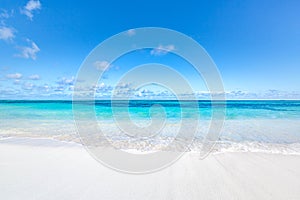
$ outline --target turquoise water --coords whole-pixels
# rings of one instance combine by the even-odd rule
[[[219,141],[223,142],[244,143],[251,143],[255,142],[267,144],[296,144],[300,143],[300,101],[280,101],[257,100],[253,101],[226,101],[226,113],[224,125],[221,133]],[[187,119],[192,126],[198,116],[200,123],[196,134],[196,138],[203,138],[209,127],[212,113],[212,105],[210,101],[204,101],[192,102],[186,101],[182,102],[174,101],[149,101],[135,100],[128,103],[124,101],[117,101],[113,102],[114,110],[110,101],[96,101],[94,105],[92,102],[77,102],[76,112],[80,114],[84,120],[91,120],[89,115],[85,115],[90,109],[94,110],[97,119],[103,129],[118,138],[122,138],[122,132],[114,126],[114,117],[119,117],[120,119],[128,113],[133,123],[146,125],[151,122],[151,117],[166,120],[166,125],[164,130],[161,134],[167,136],[176,136],[181,118]],[[0,100],[0,138],[15,137],[49,137],[57,139],[78,141],[78,137],[73,117],[72,101],[20,101]],[[225,102],[217,102],[213,105],[221,109]],[[158,105],[162,107],[155,107]]]
[[[72,106],[72,101],[18,101],[0,100],[0,120],[14,119],[57,120],[73,119]],[[300,119],[300,101],[257,101],[226,101],[226,119],[230,120],[247,119]],[[150,116],[149,108],[156,104],[163,106],[166,113],[167,118],[172,119],[177,119],[181,118],[181,110],[183,108],[192,114],[191,117],[194,117],[195,107],[195,102],[191,103],[188,101],[181,102],[175,101],[147,101],[138,100],[134,101],[130,101],[128,105],[126,102],[120,101],[114,104],[114,105],[119,112],[124,112],[128,110],[131,116],[138,119],[149,118]],[[95,104],[91,103],[82,103],[81,111],[84,113],[87,109],[87,107],[95,105],[95,113],[99,120],[112,119],[113,115],[118,113],[112,113],[111,102],[109,101],[96,101]],[[211,108],[212,106],[210,101],[198,101],[199,117],[205,120],[211,118]],[[225,102],[215,103],[218,105],[223,106]],[[189,115],[185,115],[185,117],[189,117]]]

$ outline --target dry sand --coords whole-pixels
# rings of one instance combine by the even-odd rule
[[[8,200],[13,199],[73,199],[147,199],[231,199],[266,199],[300,199],[300,156],[262,153],[226,153],[212,154],[203,160],[198,160],[198,153],[187,153],[175,164],[161,171],[145,175],[130,175],[114,171],[102,165],[92,158],[82,146],[55,141],[29,139],[24,142],[10,143],[1,142],[0,147],[0,199]]]

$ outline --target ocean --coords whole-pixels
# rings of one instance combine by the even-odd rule
[[[201,100],[196,102],[168,100],[132,100],[128,103],[121,101],[98,100],[94,102],[76,102],[76,114],[83,120],[87,121],[96,119],[100,128],[110,140],[118,142],[120,148],[126,148],[146,150],[152,150],[158,147],[162,140],[175,138],[180,128],[182,119],[186,122],[185,126],[185,130],[188,134],[189,126],[194,126],[198,123],[196,131],[194,133],[194,142],[190,149],[197,151],[197,147],[205,137],[209,129],[212,115],[212,106],[211,101]],[[213,152],[235,151],[258,151],[276,153],[300,154],[300,101],[296,100],[231,100],[224,102],[215,102],[216,108],[226,105],[225,121],[222,129],[214,147]],[[80,137],[76,128],[76,124],[74,120],[74,115],[72,101],[64,101],[44,100],[40,101],[8,100],[0,100],[0,142],[4,142],[8,140],[22,138],[47,138],[72,142],[80,143]],[[121,123],[131,123],[138,127],[142,127],[146,129],[155,119],[165,122],[160,130],[156,130],[154,140],[152,136],[151,143],[141,145],[136,141],[132,135],[128,136],[116,124],[116,118]],[[91,127],[86,127],[86,133],[80,134],[88,134]],[[95,118],[91,118],[90,110],[93,110],[93,114]]]

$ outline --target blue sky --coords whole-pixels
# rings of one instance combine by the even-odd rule
[[[251,98],[300,99],[300,55],[300,1],[257,1],[253,0],[235,1],[133,1],[78,1],[64,0],[60,1],[44,0],[1,0],[0,7],[0,99],[71,99],[72,90],[78,69],[85,58],[94,47],[107,38],[122,31],[142,27],[163,27],[179,31],[193,38],[203,46],[215,62],[222,76],[228,98],[236,99],[243,98]],[[170,54],[149,57],[147,52],[133,55],[127,59],[119,59],[107,73],[107,78],[100,83],[99,92],[107,93],[113,87],[113,83],[128,67],[128,62],[133,64],[135,60],[173,63],[175,68],[185,74],[187,78],[195,85],[201,82],[183,61],[175,62],[176,58]],[[195,86],[195,92],[201,93],[205,88]]]

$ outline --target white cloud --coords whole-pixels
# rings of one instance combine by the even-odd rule
[[[168,45],[160,45],[156,48],[152,49],[150,53],[152,54],[150,55],[157,55],[155,56],[164,55],[171,51],[175,50],[175,46],[172,44]]]
[[[6,11],[8,10],[1,9],[2,12],[0,14],[0,18],[2,18],[6,19],[10,17],[11,15]]]
[[[142,89],[144,90],[137,91],[136,96],[141,97],[150,97],[155,95],[156,94],[152,91],[147,89]]]
[[[40,78],[40,76],[36,74],[29,76],[28,78],[32,80],[39,80]]]
[[[38,10],[42,9],[41,8],[41,4],[39,0],[29,0],[22,10],[21,9],[21,13],[25,15],[31,20],[32,20],[33,16],[33,11]]]
[[[55,92],[60,91],[64,91],[66,88],[62,86],[58,86],[55,88],[54,89]]]
[[[1,98],[16,97],[16,94],[17,96],[20,92],[19,90],[14,88],[8,88],[10,87],[1,89],[0,87],[0,96]]]
[[[29,82],[25,82],[22,86],[22,89],[27,90],[31,90],[36,86],[34,84]]]
[[[94,90],[96,93],[98,97],[109,96],[110,96],[113,89],[113,87],[102,82],[102,83],[97,84],[94,89]]]
[[[106,84],[102,82],[102,83],[96,85],[96,88],[103,88],[107,85]]]
[[[116,87],[116,89],[132,89],[132,83],[120,82],[122,83],[119,83]]]
[[[73,88],[75,81],[76,81],[74,76],[70,77],[72,78],[68,78],[64,77],[60,79],[56,82],[59,85],[55,87],[54,92],[70,91],[72,91],[74,87]]]
[[[6,77],[10,79],[18,79],[22,78],[22,74],[18,73],[14,73],[16,74],[7,74]]]
[[[27,43],[28,42],[32,45],[30,46],[23,46],[18,48],[21,50],[21,53],[17,55],[17,56],[25,58],[30,58],[34,60],[37,58],[36,54],[40,51],[39,47],[34,42],[27,39]]]
[[[0,39],[3,40],[7,41],[11,40],[15,37],[14,33],[16,31],[12,28],[8,28],[10,27],[2,26],[4,27],[0,27]]]
[[[15,79],[13,83],[16,85],[19,85],[21,82],[21,80],[17,79]]]
[[[75,81],[75,77],[73,76],[70,78],[68,78],[64,77],[57,81],[57,83],[61,86],[67,86],[74,85]]]
[[[47,91],[47,93],[50,89],[50,86],[46,84],[44,85],[39,87],[39,89],[43,91]]]
[[[110,66],[110,63],[104,60],[105,61],[98,61],[94,62],[94,66],[97,70],[102,71],[108,70]]]
[[[130,30],[126,31],[126,35],[131,36],[135,35],[136,33],[135,29],[128,29]]]

